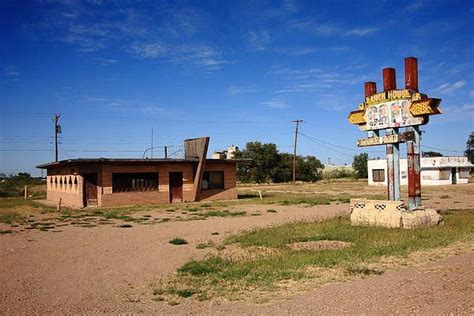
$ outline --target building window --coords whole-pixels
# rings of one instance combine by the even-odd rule
[[[158,191],[158,173],[112,173],[112,193],[123,192],[151,191]]]
[[[459,171],[459,178],[462,179],[468,179],[469,177],[469,169],[465,168],[461,168]]]
[[[374,169],[373,168],[372,173],[373,182],[384,182],[385,180],[385,173],[384,169]]]
[[[223,189],[224,187],[224,172],[222,171],[208,171],[204,172],[203,177],[201,188],[204,189]]]
[[[439,180],[450,180],[451,172],[451,170],[440,170],[439,173]]]

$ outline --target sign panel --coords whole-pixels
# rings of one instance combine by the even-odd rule
[[[410,109],[412,102],[411,100],[399,100],[395,101],[391,101],[369,106],[365,112],[365,119],[367,123],[362,130],[377,130],[381,129],[405,127],[409,126],[420,125],[424,123],[424,119],[421,117],[415,117],[411,114]]]
[[[412,132],[406,132],[404,133],[387,135],[379,137],[370,137],[357,140],[357,146],[360,147],[372,146],[390,144],[402,143],[414,139],[414,133]]]

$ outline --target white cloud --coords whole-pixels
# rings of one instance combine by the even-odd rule
[[[255,92],[256,90],[255,88],[247,87],[233,86],[227,87],[226,94],[230,96],[234,96],[251,93]]]
[[[434,90],[438,91],[444,94],[450,94],[457,90],[462,88],[466,85],[466,81],[464,80],[460,80],[453,83],[446,83],[441,85]]]
[[[274,109],[283,109],[288,107],[287,103],[283,101],[271,100],[272,101],[267,101],[261,102],[261,104],[269,108]]]

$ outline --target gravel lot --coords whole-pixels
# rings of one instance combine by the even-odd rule
[[[254,305],[250,301],[236,302],[213,301],[197,302],[188,299],[176,306],[153,301],[150,286],[152,281],[166,276],[191,258],[202,258],[208,250],[196,250],[197,243],[211,240],[215,242],[232,233],[252,228],[303,220],[311,220],[349,213],[348,204],[306,207],[302,206],[252,205],[246,204],[234,209],[245,210],[249,213],[260,211],[260,216],[231,217],[192,221],[173,221],[151,225],[135,225],[131,228],[120,228],[108,225],[88,228],[68,226],[62,227],[60,232],[29,230],[20,233],[0,235],[0,305],[2,314],[60,313],[153,312],[180,314],[209,313],[244,314],[307,313],[367,313],[371,314],[390,313],[418,313],[429,314],[452,313],[474,313],[474,251],[454,256],[424,265],[386,273],[380,276],[324,286],[305,293],[274,301],[267,305]],[[438,188],[428,191],[429,198],[424,204],[440,208],[474,208],[471,193],[474,186],[470,185],[448,193],[449,197],[438,198],[445,190]],[[174,237],[183,237],[190,244],[179,246],[172,245],[167,242]],[[277,213],[265,212],[270,208]]]

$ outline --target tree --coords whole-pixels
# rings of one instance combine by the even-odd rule
[[[422,152],[422,157],[441,157],[444,155],[440,153],[439,152],[431,151],[425,151],[427,152]]]
[[[293,155],[286,153],[279,153],[275,144],[263,144],[259,142],[248,142],[244,150],[236,152],[236,158],[247,158],[252,160],[247,164],[240,164],[237,173],[238,180],[244,182],[254,182],[258,183],[267,182],[272,182],[277,183],[284,182],[288,182],[292,180],[293,164]],[[296,158],[296,181],[316,181],[321,179],[324,166],[316,157],[312,156],[303,157],[298,155]]]
[[[251,159],[250,163],[240,165],[237,173],[239,180],[243,182],[255,182],[259,183],[266,182],[271,182],[274,170],[279,164],[280,159],[276,145],[271,143],[265,144],[256,141],[247,143],[244,150],[236,152],[236,158],[246,158]]]
[[[474,132],[470,132],[472,133],[470,134],[467,142],[466,143],[466,149],[464,153],[468,158],[468,160],[472,163],[474,163]]]
[[[353,169],[354,168],[357,178],[367,178],[368,176],[368,154],[366,153],[362,153],[355,156],[352,165]]]

